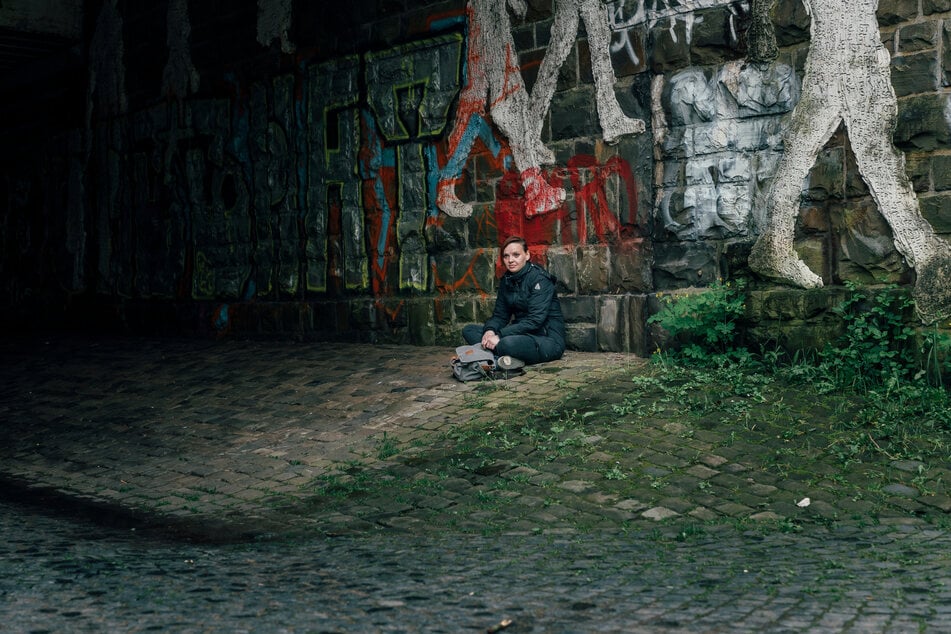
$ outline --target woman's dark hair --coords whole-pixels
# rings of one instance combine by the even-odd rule
[[[519,236],[511,236],[504,241],[501,247],[502,252],[511,244],[518,243],[522,246],[523,250],[527,253],[528,249],[527,241],[523,238]]]

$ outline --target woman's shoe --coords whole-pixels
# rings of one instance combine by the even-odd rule
[[[525,366],[525,361],[506,355],[498,358],[497,362],[497,366],[502,369],[507,371],[519,369]]]

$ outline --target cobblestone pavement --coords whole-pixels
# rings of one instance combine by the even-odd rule
[[[872,527],[812,527],[797,535],[744,533],[724,529],[682,542],[660,540],[648,531],[578,535],[437,535],[373,534],[345,538],[221,545],[140,539],[113,529],[89,530],[89,526],[22,512],[0,502],[0,614],[5,632],[420,632],[433,633],[486,632],[507,622],[506,634],[603,632],[626,633],[676,633],[847,632],[857,634],[951,631],[951,541],[947,533],[904,524]]]
[[[931,485],[927,496],[913,488],[926,475],[937,484],[951,480],[947,465],[889,464],[880,502],[843,492],[846,483],[835,477],[810,482],[749,469],[744,458],[769,449],[668,423],[597,437],[569,429],[559,440],[581,463],[514,443],[473,444],[473,435],[514,412],[555,410],[566,395],[609,397],[643,361],[630,355],[574,353],[497,385],[458,384],[448,376],[449,349],[388,346],[51,337],[0,342],[0,485],[6,496],[100,523],[97,531],[1,504],[0,617],[17,631],[138,631],[167,625],[172,631],[483,631],[511,617],[511,632],[763,631],[934,632],[951,631],[951,538],[940,520],[951,508],[946,485]],[[610,462],[627,449],[643,467],[643,482],[613,478]],[[803,527],[787,521],[805,513],[815,521]],[[795,505],[803,495],[813,499],[808,509]]]
[[[220,537],[246,528],[254,534],[283,529],[289,517],[285,514],[273,525],[274,510],[313,495],[310,483],[353,462],[372,463],[385,445],[421,446],[425,440],[470,420],[516,404],[543,407],[567,391],[599,381],[600,376],[641,361],[631,356],[570,352],[561,362],[534,369],[508,381],[488,405],[471,398],[479,386],[455,382],[449,372],[450,348],[353,345],[70,338],[4,342],[0,348],[4,361],[0,374],[0,475],[11,487],[67,497],[114,515],[126,514],[195,528],[202,533],[217,531]]]

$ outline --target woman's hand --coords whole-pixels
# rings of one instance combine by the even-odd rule
[[[490,330],[491,331],[486,331],[483,335],[481,342],[482,347],[487,350],[493,350],[500,340],[500,337]]]

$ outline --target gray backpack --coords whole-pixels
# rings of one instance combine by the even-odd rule
[[[495,358],[492,352],[483,349],[480,344],[456,347],[456,354],[450,361],[453,377],[460,381],[465,382],[494,378],[497,369]]]

